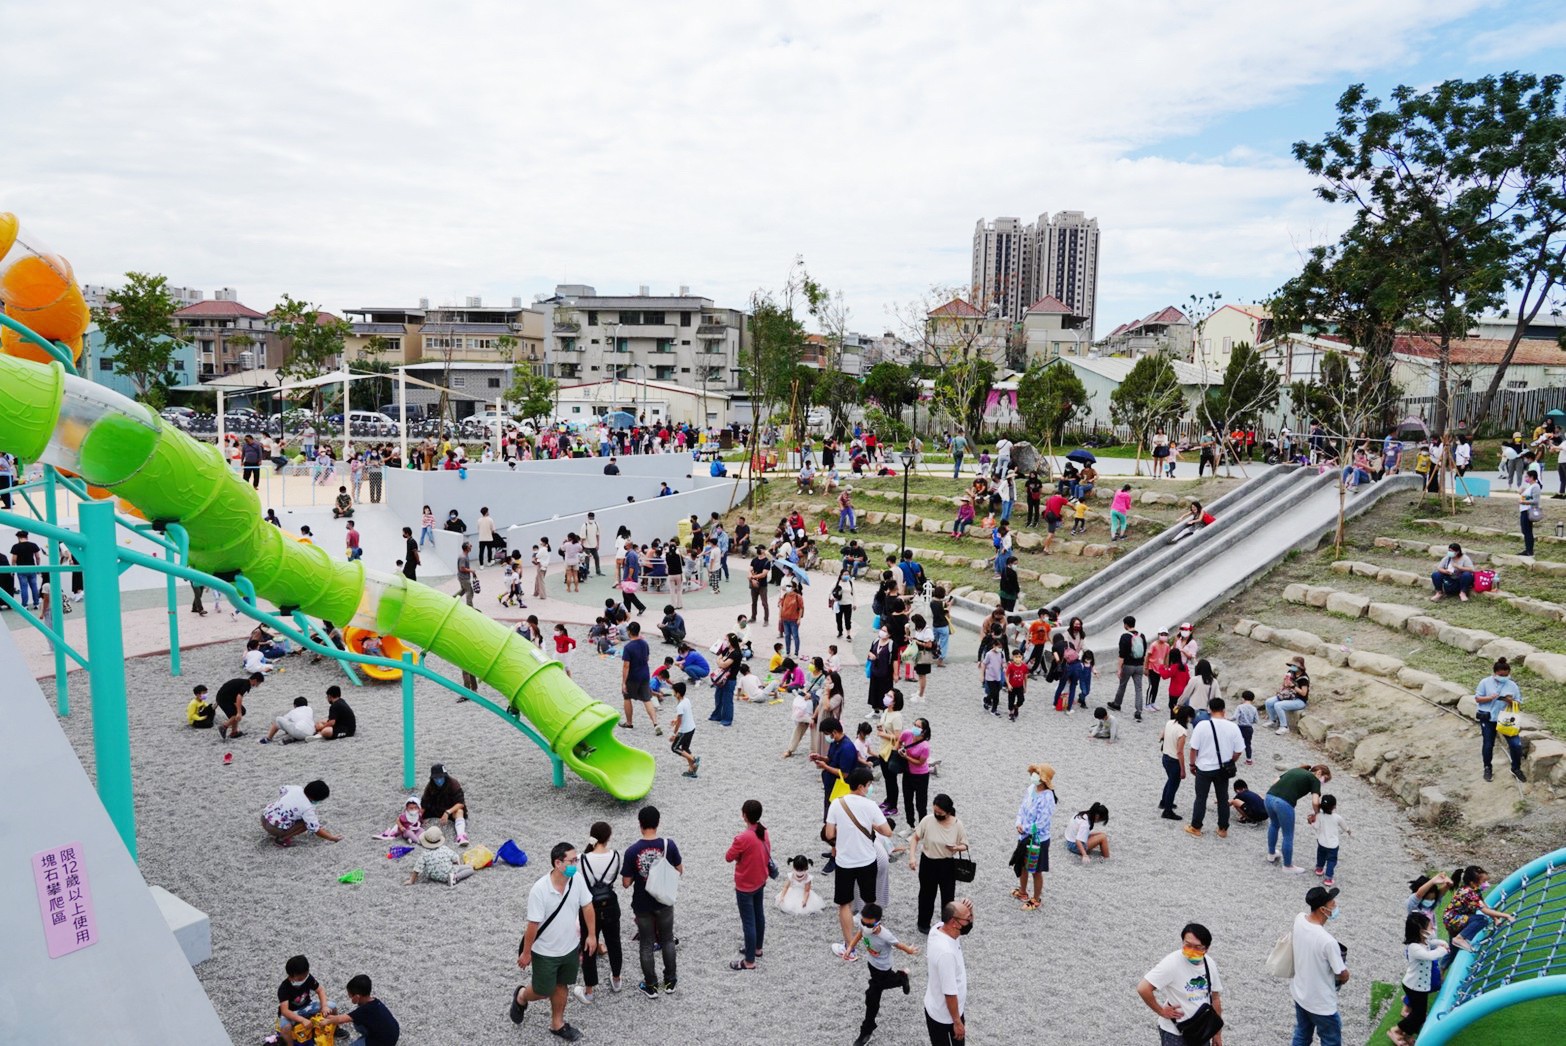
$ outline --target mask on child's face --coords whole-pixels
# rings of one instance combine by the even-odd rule
[[[303,987],[307,980],[295,980],[290,977],[289,983],[292,987],[297,988]]]

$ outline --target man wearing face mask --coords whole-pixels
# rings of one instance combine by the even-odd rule
[[[972,901],[966,898],[943,905],[942,922],[931,931],[927,939],[928,981],[924,1001],[927,1028],[932,1046],[959,1046],[966,1041],[965,1012],[967,983],[965,961],[959,937],[970,933],[973,927],[974,913]]]
[[[564,1041],[577,1041],[581,1034],[563,1019],[569,991],[579,972],[579,949],[590,956],[596,950],[597,928],[591,890],[578,878],[579,854],[569,842],[559,842],[551,850],[551,871],[535,883],[529,892],[526,930],[519,949],[517,964],[522,970],[531,967],[530,983],[518,987],[511,1002],[510,1017],[513,1023],[522,1024],[529,1004],[547,999],[550,1003],[550,1032]]]
[[[1137,987],[1137,993],[1144,1003],[1157,1014],[1161,1046],[1183,1046],[1185,1040],[1176,1022],[1190,1020],[1205,1003],[1221,1018],[1222,1010],[1221,996],[1222,982],[1208,953],[1213,938],[1210,932],[1203,924],[1189,923],[1182,930],[1182,948],[1169,954],[1147,973]],[[1220,1031],[1204,1041],[1212,1046],[1224,1046]]]
[[[443,764],[432,764],[430,778],[421,800],[424,820],[429,823],[449,822],[454,825],[458,846],[467,846],[466,824],[467,810],[464,790],[460,782],[448,775]]]
[[[1307,892],[1306,901],[1309,912],[1296,915],[1292,933],[1294,973],[1290,983],[1295,1012],[1294,1046],[1308,1046],[1318,1035],[1322,1046],[1341,1046],[1342,1033],[1337,990],[1349,979],[1342,946],[1326,929],[1326,924],[1337,918],[1338,889],[1315,886]]]

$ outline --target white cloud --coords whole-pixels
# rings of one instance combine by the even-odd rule
[[[1227,282],[1283,279],[1300,238],[1330,223],[1294,165],[1240,149],[1208,162],[1126,157],[1135,149],[1286,98],[1303,87],[1398,64],[1417,53],[1435,27],[1482,6],[1481,0],[1326,0],[1305,7],[1222,0],[945,4],[732,4],[419,5],[406,2],[260,5],[114,4],[99,1],[10,7],[0,89],[9,119],[0,200],[73,260],[84,280],[107,281],[129,268],[162,271],[178,284],[238,287],[248,303],[264,309],[284,290],[336,308],[482,293],[496,300],[573,280],[613,290],[684,283],[729,305],[780,280],[794,254],[805,254],[815,276],[847,291],[856,327],[881,330],[887,303],[915,297],[929,284],[965,281],[973,220],[1023,208],[1088,210],[1104,227],[1101,330],[1148,306],[1144,288],[1221,289]]]

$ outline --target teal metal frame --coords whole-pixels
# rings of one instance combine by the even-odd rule
[[[1459,951],[1432,1005],[1429,1016],[1416,1041],[1416,1046],[1444,1046],[1472,1024],[1505,1008],[1543,998],[1566,995],[1566,952],[1560,959],[1561,972],[1549,972],[1549,963],[1532,975],[1509,982],[1471,998],[1459,999],[1478,962],[1483,961],[1486,943],[1494,936],[1495,927],[1489,927],[1474,937],[1474,951]],[[1486,906],[1497,909],[1539,876],[1566,875],[1566,847],[1542,856],[1512,873],[1485,897]],[[1519,918],[1540,918],[1560,928],[1563,917],[1558,910],[1547,913],[1517,912]]]

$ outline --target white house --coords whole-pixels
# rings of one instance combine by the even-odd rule
[[[1122,357],[1090,358],[1062,356],[1056,366],[1070,366],[1088,391],[1085,419],[1088,424],[1111,425],[1110,398],[1123,382],[1138,361]],[[1179,360],[1172,360],[1172,365],[1188,408],[1188,414],[1194,415],[1199,409],[1205,388],[1221,384],[1221,375],[1204,375],[1201,368]]]

